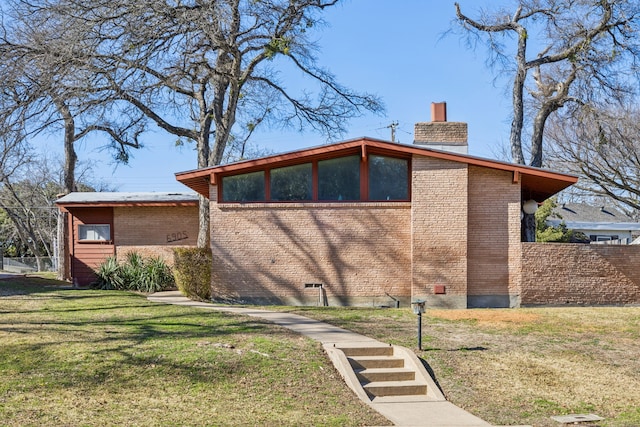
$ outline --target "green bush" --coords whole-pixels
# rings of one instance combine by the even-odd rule
[[[116,289],[120,290],[125,288],[125,279],[121,267],[114,256],[110,256],[101,264],[95,272],[98,277],[97,281],[91,285],[95,288],[109,290]]]
[[[174,248],[174,273],[177,287],[184,295],[193,300],[208,301],[211,297],[211,253],[210,249],[202,248]]]
[[[149,293],[165,290],[175,286],[175,281],[171,270],[160,257],[143,258],[140,254],[134,252],[127,253],[127,260],[123,263],[118,263],[115,257],[110,257],[106,259],[104,263],[100,265],[96,271],[98,278],[93,287],[100,289],[130,290]]]

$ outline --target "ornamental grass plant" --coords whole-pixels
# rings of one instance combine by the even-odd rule
[[[147,293],[151,293],[173,288],[175,287],[175,280],[171,270],[163,259],[159,257],[153,257],[145,258],[135,252],[128,252],[124,262],[119,263],[115,257],[109,257],[95,270],[98,280],[91,286],[96,289],[111,290],[129,290]]]

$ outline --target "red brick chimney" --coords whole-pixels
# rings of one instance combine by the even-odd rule
[[[467,123],[459,122],[447,122],[446,102],[431,103],[431,122],[426,122],[416,123],[414,129],[414,144],[426,146],[435,149],[463,154],[467,154],[468,150],[467,135],[468,137]]]

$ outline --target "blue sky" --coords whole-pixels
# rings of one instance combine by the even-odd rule
[[[494,81],[494,72],[486,67],[486,49],[480,45],[476,51],[470,51],[458,35],[441,36],[451,27],[455,12],[453,1],[429,0],[347,0],[325,13],[328,25],[315,35],[320,47],[319,62],[333,72],[341,83],[359,91],[374,93],[381,97],[386,106],[386,116],[368,115],[351,121],[344,139],[366,136],[390,140],[389,123],[399,122],[397,138],[401,143],[411,143],[413,139],[413,126],[415,122],[430,120],[430,103],[447,101],[448,121],[467,121],[469,128],[469,154],[493,158],[508,141],[510,118],[510,103],[505,80]],[[134,153],[129,165],[113,165],[110,154],[96,148],[101,143],[89,140],[81,144],[78,151],[80,160],[92,160],[94,178],[107,183],[119,191],[189,191],[187,187],[175,181],[174,172],[196,169],[196,155],[191,146],[175,148],[175,137],[156,131],[143,137],[145,148]],[[265,129],[252,137],[252,144],[279,152],[323,144],[327,142],[323,136],[311,133],[284,132]],[[487,0],[458,0],[464,13],[477,18],[479,7],[505,3]]]

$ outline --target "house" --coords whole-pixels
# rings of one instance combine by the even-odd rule
[[[584,233],[588,237],[591,242],[615,242],[625,244],[631,243],[640,233],[640,224],[632,218],[616,209],[610,206],[595,206],[583,203],[564,203],[555,207],[546,221],[548,225],[557,226],[563,222],[568,229]]]
[[[176,179],[210,200],[213,293],[217,299],[259,304],[362,305],[382,306],[399,303],[405,306],[412,300],[426,300],[429,307],[511,307],[520,305],[522,274],[521,220],[523,202],[533,200],[541,202],[577,181],[577,177],[556,172],[466,155],[467,124],[446,121],[446,104],[432,104],[432,122],[416,124],[414,145],[405,145],[366,137],[242,162],[177,173]]]
[[[94,271],[108,256],[124,257],[128,252],[135,251],[142,255],[163,257],[169,264],[173,261],[171,249],[178,246],[195,246],[198,232],[198,196],[192,193],[152,193],[98,192],[74,192],[58,199],[56,203],[61,211],[66,214],[69,233],[66,237],[67,243],[63,261],[65,266],[65,279],[72,281],[76,286],[87,286],[96,279]]]

